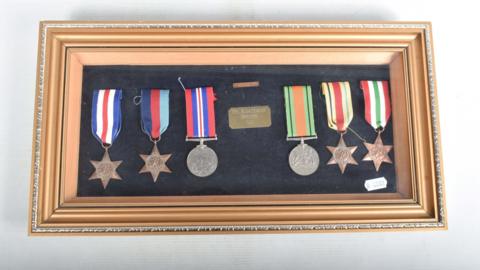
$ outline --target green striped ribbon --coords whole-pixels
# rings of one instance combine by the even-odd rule
[[[316,136],[313,112],[313,108],[311,88],[308,84],[307,86],[284,86],[284,93],[286,114],[287,130],[287,135],[289,138],[294,137],[307,137]]]

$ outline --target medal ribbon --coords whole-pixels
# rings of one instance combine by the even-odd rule
[[[352,105],[351,92],[349,82],[323,82],[322,85],[322,90],[324,97],[325,95],[328,123],[329,127],[340,132],[344,132],[348,127],[350,123],[353,118],[353,112]]]
[[[186,89],[185,88],[186,111],[187,133],[187,138],[211,138],[216,137],[215,122],[214,102],[216,99],[214,93],[213,87],[196,87],[198,88]]]
[[[390,101],[389,92],[388,81],[370,81],[364,80],[359,83],[363,91],[365,103],[365,118],[368,123],[375,129],[383,129],[386,125],[391,115]]]
[[[153,140],[158,140],[167,128],[169,124],[169,90],[151,89],[141,89],[141,112],[142,128],[143,132],[150,136]]]
[[[91,124],[92,126],[92,132],[96,139],[100,141],[104,145],[111,145],[117,137],[121,128],[121,107],[122,89],[101,89],[99,90],[94,90],[93,95]]]
[[[314,121],[312,99],[311,88],[308,84],[307,86],[284,86],[284,92],[286,116],[287,128],[287,137],[305,137],[316,136],[315,126]]]

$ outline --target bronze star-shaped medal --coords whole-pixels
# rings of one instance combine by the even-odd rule
[[[357,146],[350,147],[346,146],[346,145],[343,139],[343,136],[341,136],[338,144],[337,147],[329,146],[327,146],[327,148],[332,154],[332,158],[328,161],[327,165],[334,164],[338,164],[342,174],[343,174],[347,165],[350,164],[358,165],[358,164],[355,160],[352,155],[357,148]]]
[[[141,153],[140,157],[144,160],[145,164],[140,171],[140,173],[144,173],[148,172],[152,175],[154,182],[156,182],[161,171],[162,172],[171,173],[171,171],[166,165],[166,163],[171,156],[171,154],[169,154],[161,155],[158,150],[156,145],[155,144],[150,155],[142,155]]]
[[[121,161],[112,161],[109,155],[108,150],[106,150],[101,160],[97,161],[89,160],[95,168],[94,173],[90,176],[89,180],[97,179],[101,179],[102,184],[105,189],[111,179],[122,180],[116,171],[117,167],[123,162]]]
[[[365,147],[368,149],[368,153],[366,155],[363,159],[363,161],[373,161],[375,167],[377,172],[378,172],[380,167],[383,162],[388,163],[392,163],[392,162],[388,154],[390,150],[394,147],[391,145],[384,145],[380,135],[379,133],[374,143],[372,144],[365,142],[364,143]]]

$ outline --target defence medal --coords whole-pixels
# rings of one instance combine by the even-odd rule
[[[187,130],[186,141],[195,141],[200,143],[195,148],[190,151],[187,157],[187,167],[192,174],[198,177],[207,177],[214,173],[218,165],[218,159],[216,153],[203,142],[217,140],[215,121],[214,101],[216,100],[213,87],[209,86],[205,87],[190,88],[186,88],[182,85],[185,93],[186,111],[186,120]],[[179,77],[179,81],[181,84],[181,80]]]
[[[171,156],[171,154],[161,155],[157,147],[157,142],[161,139],[161,135],[165,132],[169,124],[169,90],[149,89],[141,89],[141,122],[142,130],[154,144],[152,151],[149,155],[139,154],[145,163],[139,173],[150,173],[154,182],[156,182],[161,172],[171,173],[171,170],[167,167],[166,163]]]
[[[314,121],[312,100],[311,87],[307,85],[305,86],[284,86],[284,94],[286,115],[287,131],[287,141],[292,140],[300,141],[300,144],[293,148],[289,155],[289,164],[291,169],[297,174],[303,176],[307,176],[313,174],[318,168],[320,160],[318,154],[314,148],[304,143],[304,140],[317,139]]]
[[[94,90],[93,95],[91,124],[94,137],[99,141],[104,149],[104,154],[101,160],[98,161],[90,160],[91,164],[95,167],[95,171],[89,178],[89,180],[100,179],[104,188],[106,188],[110,180],[111,179],[122,180],[116,170],[123,161],[112,161],[109,155],[108,149],[109,149],[118,136],[121,128],[121,108],[122,90],[118,89],[102,89],[100,90]]]
[[[332,129],[336,130],[340,135],[340,139],[338,144],[336,147],[330,146],[326,146],[332,155],[331,159],[326,163],[329,165],[334,164],[338,164],[342,174],[343,174],[348,164],[358,165],[358,164],[352,155],[357,148],[357,146],[347,146],[343,138],[353,117],[353,113],[350,87],[348,82],[324,82],[322,85],[322,91],[325,98],[326,110],[327,112],[328,126]]]
[[[376,171],[378,172],[382,163],[393,163],[388,154],[394,146],[390,145],[384,145],[381,138],[381,134],[388,122],[391,114],[388,81],[370,81],[364,80],[359,83],[363,91],[365,103],[365,119],[374,129],[378,133],[373,144],[365,142],[363,143],[368,150],[368,152],[362,161],[373,161]]]

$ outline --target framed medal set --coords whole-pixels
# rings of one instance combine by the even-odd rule
[[[72,22],[54,22],[40,23],[37,85],[33,145],[30,233],[34,235],[77,234],[236,233],[367,231],[425,229],[446,229],[446,215],[431,30],[431,24],[422,22]]]

